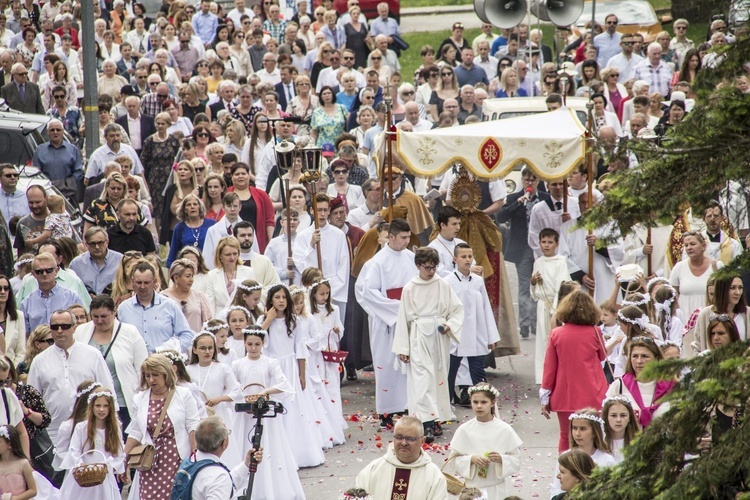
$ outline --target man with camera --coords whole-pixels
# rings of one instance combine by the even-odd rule
[[[193,479],[191,484],[187,483],[184,487],[191,488],[191,499],[196,500],[215,498],[232,498],[246,486],[252,457],[257,463],[261,462],[263,453],[262,448],[258,450],[251,449],[247,452],[244,461],[230,471],[220,460],[222,455],[229,445],[229,431],[221,418],[216,416],[212,416],[202,420],[196,429],[195,436],[197,447],[194,461],[189,458],[182,463],[177,475],[176,486],[179,487],[179,477],[184,474]]]

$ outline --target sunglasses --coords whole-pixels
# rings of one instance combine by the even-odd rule
[[[413,91],[404,91],[403,93],[402,91],[402,95],[407,96],[413,95],[416,93]]]
[[[19,177],[19,174],[15,173],[11,173],[7,174],[3,174],[4,177],[11,178],[15,178]]]
[[[443,76],[451,76],[454,74],[451,72],[444,72],[440,74]]]
[[[335,170],[334,169],[333,174],[338,175],[348,174],[347,170]]]
[[[37,342],[41,343],[45,343],[50,346],[54,344],[54,339],[50,338],[46,338],[48,339],[43,339]]]
[[[636,336],[638,337],[634,337],[630,340],[633,342],[641,342],[651,344],[655,344],[654,339],[653,339],[649,337],[640,336]]]
[[[141,251],[131,250],[130,251],[126,251],[123,255],[129,257],[139,257],[137,258],[143,257],[143,253]]]
[[[718,315],[713,315],[709,317],[709,322],[717,321],[722,322],[730,322],[734,321],[727,315],[725,314],[722,314]]]
[[[54,95],[53,97],[56,99],[63,99],[67,96],[63,95]]]
[[[621,43],[625,46],[630,46],[634,45],[635,42],[629,41],[626,42],[624,41]]]
[[[371,60],[382,60],[382,57],[371,57]]]
[[[168,95],[166,94],[157,94],[157,99],[164,99],[168,98]]]
[[[11,290],[12,288],[10,286],[6,285],[2,285],[1,287],[0,285],[0,291],[4,291],[6,292]]]
[[[199,172],[204,172],[206,170],[205,167],[198,167],[194,169],[196,170],[194,171]]]
[[[197,134],[197,137],[209,137],[209,134],[207,133],[201,133]]]
[[[50,329],[53,331],[59,331],[60,329],[65,330],[71,329],[73,325],[70,323],[65,323],[61,324],[50,324]]]
[[[57,269],[53,267],[54,268],[36,269],[33,271],[36,275],[40,276],[46,274],[51,274]]]
[[[344,55],[343,60],[353,60],[356,58],[349,56],[345,56]]]
[[[605,25],[616,25],[619,23],[616,21],[610,21],[605,23],[607,24]]]

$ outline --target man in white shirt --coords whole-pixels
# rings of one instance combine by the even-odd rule
[[[206,461],[206,465],[200,468],[194,474],[191,496],[192,500],[204,500],[226,498],[232,498],[243,491],[246,486],[249,475],[249,469],[252,457],[259,464],[262,460],[262,448],[257,451],[253,448],[249,449],[243,462],[234,467],[231,471],[221,463],[221,457],[228,447],[230,431],[219,416],[212,416],[201,420],[195,432],[195,438],[197,449],[195,456],[195,462]]]
[[[273,86],[281,82],[281,77],[280,70],[276,67],[277,59],[277,55],[269,52],[263,55],[262,63],[264,67],[256,73],[261,82],[270,84]]]
[[[60,424],[68,418],[72,412],[79,384],[86,380],[96,381],[109,390],[114,391],[114,384],[109,370],[101,352],[96,348],[75,340],[73,336],[76,321],[73,314],[66,310],[57,310],[50,316],[50,326],[54,344],[38,355],[29,372],[28,384],[39,390],[52,418],[48,430],[52,442],[56,442]]]
[[[396,52],[388,48],[388,36],[380,34],[375,37],[375,43],[378,50],[382,53],[383,59],[383,64],[389,66],[393,72],[398,72],[402,69]],[[368,56],[368,67],[372,67],[372,62],[370,56]]]
[[[476,48],[477,55],[474,59],[474,64],[484,70],[487,76],[488,80],[491,80],[497,76],[498,59],[490,55],[490,42],[486,41],[478,41]]]
[[[622,36],[620,44],[622,51],[618,54],[610,58],[606,64],[607,67],[612,67],[617,68],[619,72],[618,83],[624,84],[627,80],[631,78],[635,71],[635,67],[644,59],[640,56],[633,53],[633,48],[635,41],[633,34],[626,34]]]
[[[661,58],[663,50],[661,46],[657,41],[648,46],[647,53],[647,59],[641,62],[636,66],[633,77],[639,80],[648,81],[651,91],[660,93],[665,96],[669,95],[673,71]]]
[[[347,222],[367,232],[371,227],[375,227],[384,220],[379,212],[382,208],[382,191],[380,182],[377,179],[369,178],[362,184],[363,193],[365,197],[365,204],[350,211],[347,217]]]
[[[432,129],[433,125],[432,123],[424,119],[420,118],[420,112],[419,105],[414,101],[410,101],[405,104],[405,120],[412,124],[414,132],[424,132]]]
[[[324,277],[330,281],[331,289],[331,297],[339,309],[342,317],[344,317],[348,299],[348,285],[350,273],[350,260],[346,237],[344,232],[328,223],[330,199],[326,194],[317,193],[316,197],[317,205],[317,214],[313,214],[318,220],[319,230],[313,224],[301,232],[296,238],[293,248],[293,258],[299,273],[310,267],[319,267],[316,246],[320,248],[322,271]]]
[[[567,195],[567,210],[564,212],[564,195],[562,178],[548,181],[547,186],[550,195],[550,199],[537,204],[532,208],[529,223],[528,241],[529,247],[533,250],[535,259],[541,257],[542,253],[539,244],[539,234],[542,229],[547,228],[553,229],[560,233],[568,231],[572,224],[580,215],[578,200]],[[561,245],[558,253],[562,255],[566,249]]]
[[[91,157],[85,174],[84,183],[87,187],[90,183],[91,179],[102,175],[104,171],[104,166],[108,161],[113,160],[119,156],[124,155],[129,157],[133,162],[132,174],[137,175],[141,175],[144,171],[142,164],[138,155],[132,146],[120,143],[122,139],[119,125],[115,124],[109,124],[104,129],[104,136],[106,143],[95,150]]]
[[[241,19],[242,15],[246,15],[251,19],[256,16],[251,10],[246,8],[245,0],[234,0],[234,4],[235,8],[229,11],[227,15],[228,18],[232,19],[234,26],[237,27],[242,26]]]

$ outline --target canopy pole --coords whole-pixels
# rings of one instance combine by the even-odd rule
[[[594,106],[592,101],[586,103],[588,113],[586,135],[586,149],[585,158],[587,170],[587,194],[588,210],[593,206],[593,186],[594,178],[593,155],[594,138],[593,133],[593,110]],[[595,281],[594,272],[594,246],[588,245],[588,276]],[[589,289],[589,295],[594,297],[594,289]],[[593,235],[593,230],[589,228],[588,233],[589,236]]]
[[[393,131],[391,130],[392,116],[392,97],[390,94],[390,81],[384,89],[386,95],[383,98],[386,108],[385,126],[384,128],[386,143],[386,159],[388,206],[388,212],[389,222],[393,222],[393,185],[392,181],[393,177],[393,160],[392,149]]]

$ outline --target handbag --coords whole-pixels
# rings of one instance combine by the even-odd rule
[[[30,446],[31,464],[35,471],[41,474],[51,482],[56,472],[52,465],[54,458],[54,445],[46,429],[37,428],[33,439],[30,440]],[[6,392],[3,389],[2,396],[8,422],[10,422],[9,409]],[[26,386],[19,386],[19,388]]]
[[[332,328],[329,332],[327,342],[327,350],[321,350],[324,361],[332,363],[343,363],[348,355],[348,351],[338,350],[332,350],[331,348],[330,339],[331,335],[334,331]]]
[[[140,471],[149,471],[153,466],[156,449],[153,444],[142,444],[131,449],[128,460],[128,467]],[[170,390],[156,426],[152,440],[155,441],[160,434],[167,411],[175,391],[175,389]]]

